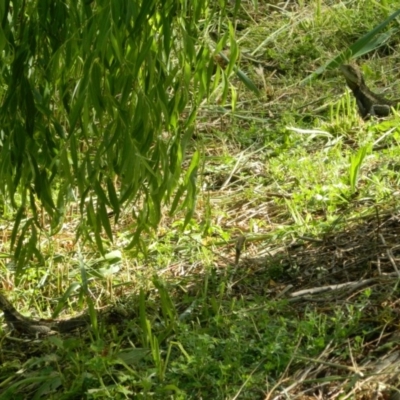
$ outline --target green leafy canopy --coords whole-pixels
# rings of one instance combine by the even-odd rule
[[[157,226],[161,216],[161,207],[178,189],[190,217],[195,203],[195,192],[192,179],[198,161],[197,152],[190,165],[190,178],[181,179],[181,170],[196,114],[197,106],[210,91],[212,54],[202,38],[211,19],[215,17],[214,6],[223,11],[220,4],[213,5],[204,0],[192,2],[143,0],[121,1],[49,1],[0,0],[1,101],[0,124],[0,194],[5,204],[17,211],[12,242],[21,264],[36,251],[36,230],[44,227],[40,217],[44,211],[50,224],[45,227],[51,235],[57,232],[62,225],[67,207],[71,200],[79,200],[82,217],[78,234],[91,231],[95,242],[103,252],[104,235],[112,240],[112,230],[109,218],[110,210],[118,218],[123,207],[134,204],[133,216],[136,220],[136,231],[131,246],[138,243],[141,231]]]

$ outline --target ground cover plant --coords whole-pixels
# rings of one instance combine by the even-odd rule
[[[53,34],[47,43],[28,23],[36,22],[31,3],[3,2],[0,8],[3,31],[0,35],[3,56],[2,114],[2,292],[24,317],[65,320],[84,313],[90,325],[68,332],[20,334],[3,323],[1,333],[0,399],[76,398],[273,399],[395,398],[399,388],[398,313],[399,252],[398,179],[398,111],[384,119],[360,120],[355,102],[334,62],[340,53],[348,63],[346,51],[395,12],[400,2],[349,1],[273,2],[267,4],[248,1],[212,4],[197,2],[185,10],[185,2],[165,2],[170,19],[163,21],[154,2],[141,3],[143,14],[102,2],[65,4],[39,9]],[[394,99],[398,91],[398,26],[395,18],[353,54],[372,89]],[[127,44],[139,31],[123,31],[126,14],[147,26],[147,37],[157,31],[158,47],[144,41],[135,50]],[[139,87],[127,82],[125,72],[141,59]],[[30,17],[18,33],[3,28],[10,22]],[[36,87],[31,79],[34,65],[46,78]],[[160,50],[167,36],[173,39],[170,56]],[[104,38],[95,25],[97,16],[107,29]],[[24,40],[32,37],[29,43],[30,57],[21,50]],[[77,32],[68,38],[68,31],[75,22]],[[146,42],[153,52],[146,58]],[[96,54],[96,41],[104,45]],[[87,59],[79,52],[83,45]]]

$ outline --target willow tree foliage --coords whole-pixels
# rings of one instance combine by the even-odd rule
[[[15,224],[11,240],[20,266],[34,254],[39,254],[36,242],[39,228],[52,235],[61,227],[69,202],[78,200],[82,217],[79,232],[93,232],[98,248],[103,249],[102,235],[113,238],[109,214],[111,209],[117,218],[123,208],[131,204],[136,224],[132,245],[136,243],[142,230],[156,226],[160,219],[162,205],[169,202],[172,212],[183,205],[190,212],[194,205],[197,152],[181,171],[186,149],[191,136],[198,104],[209,93],[213,70],[212,53],[205,40],[208,25],[224,12],[225,1],[188,0],[91,0],[0,0],[0,66],[1,70],[0,155],[0,192],[3,207],[14,212]]]

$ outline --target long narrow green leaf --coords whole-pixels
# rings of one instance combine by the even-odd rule
[[[390,16],[385,20],[373,29],[356,41],[353,45],[348,48],[344,50],[338,55],[323,66],[319,68],[311,75],[306,78],[301,82],[302,84],[306,83],[315,76],[322,73],[328,69],[333,69],[337,67],[347,60],[353,57],[359,56],[376,49],[389,38],[388,34],[382,35],[379,39],[374,37],[380,32],[391,22],[400,14],[400,10],[397,10]],[[388,32],[394,33],[396,31],[392,30]]]
[[[64,308],[67,303],[68,300],[71,296],[73,294],[79,289],[81,288],[81,284],[75,282],[70,285],[59,300],[56,307],[53,311],[52,316],[52,318],[57,318],[62,309]]]

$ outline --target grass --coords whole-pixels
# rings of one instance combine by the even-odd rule
[[[44,318],[69,316],[91,307],[103,310],[110,306],[116,321],[108,325],[92,316],[92,330],[78,334],[32,339],[11,336],[5,326],[1,332],[0,399],[82,398],[265,399],[296,398],[371,398],[375,391],[385,395],[398,386],[396,345],[398,290],[397,260],[398,252],[399,116],[364,122],[357,116],[356,105],[337,69],[303,86],[298,83],[391,14],[383,6],[371,1],[347,1],[325,6],[316,1],[281,8],[277,5],[249,5],[240,12],[244,29],[237,34],[243,52],[240,66],[258,85],[263,94],[257,99],[233,79],[239,97],[234,113],[221,113],[221,106],[212,102],[201,110],[193,145],[201,149],[202,167],[198,177],[198,203],[191,222],[183,229],[183,219],[165,216],[156,234],[143,235],[147,251],[126,250],[130,233],[129,211],[114,229],[117,241],[107,244],[109,255],[102,259],[91,244],[74,245],[76,215],[72,211],[63,231],[54,237],[41,237],[43,262],[31,265],[16,286],[13,263],[6,257],[1,265],[2,287],[18,310],[26,315]],[[398,93],[396,35],[383,47],[360,60],[369,85]],[[236,240],[243,233],[247,239],[239,264],[234,266]],[[5,227],[3,253],[8,251],[9,236]],[[378,362],[386,357],[391,361],[385,366]],[[392,11],[400,2],[391,2]]]

